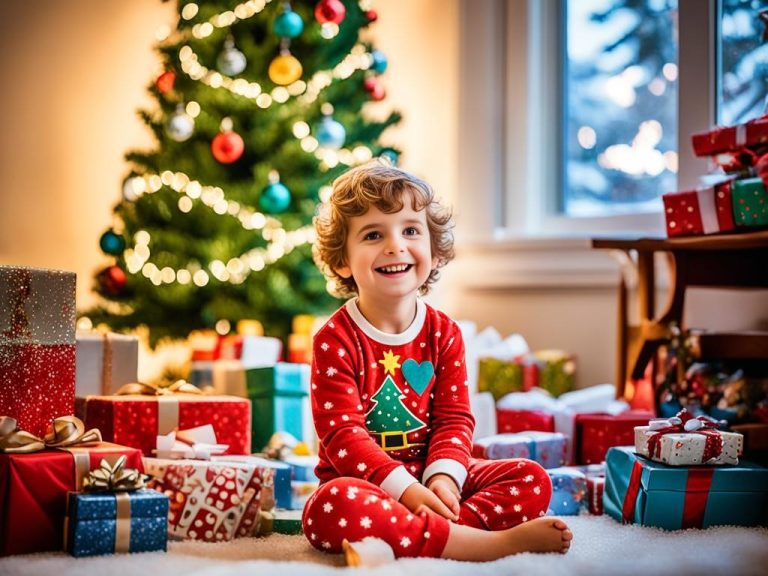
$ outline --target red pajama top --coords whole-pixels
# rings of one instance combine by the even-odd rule
[[[336,312],[314,337],[311,394],[313,416],[320,443],[317,475],[322,483],[336,477],[356,477],[378,485],[398,500],[407,487],[416,482],[424,483],[435,473],[445,473],[452,477],[461,489],[466,477],[471,450],[474,421],[470,409],[463,340],[456,322],[418,299],[416,316],[410,327],[400,334],[390,334],[379,331],[361,315],[354,300],[350,300]]]

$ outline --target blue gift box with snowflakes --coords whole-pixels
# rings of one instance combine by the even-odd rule
[[[495,459],[526,458],[538,462],[545,468],[556,468],[564,465],[567,446],[567,438],[563,433],[551,432],[527,431],[523,433],[502,433],[475,440],[473,447],[473,456],[477,458]]]
[[[653,461],[636,454],[633,447],[612,447],[608,452],[606,460],[606,477],[603,501],[605,512],[620,522],[633,523],[673,530],[688,528],[704,528],[717,525],[762,526],[768,525],[768,468],[741,460],[738,465],[706,466],[672,466]]]
[[[165,551],[167,546],[167,529],[169,500],[166,495],[152,489],[142,489],[131,492],[69,492],[68,497],[68,511],[65,523],[65,549],[73,556],[78,557],[104,555],[125,552]]]
[[[546,470],[552,482],[552,495],[548,510],[548,514],[561,515],[579,515],[584,508],[585,498],[587,491],[587,477],[585,473],[576,467],[560,467]]]
[[[247,393],[252,405],[252,448],[255,453],[261,451],[275,432],[287,432],[299,439],[306,437],[305,427],[308,426],[310,366],[306,364],[281,362],[269,367],[246,369],[246,383]]]

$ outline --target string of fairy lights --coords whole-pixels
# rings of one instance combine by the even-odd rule
[[[266,246],[251,249],[226,261],[215,259],[205,264],[192,260],[180,268],[156,265],[152,260],[152,235],[145,229],[134,234],[130,244],[121,250],[129,274],[141,274],[155,285],[172,284],[205,286],[213,279],[223,283],[240,284],[253,272],[258,272],[289,254],[296,248],[314,241],[315,233],[311,224],[288,232],[279,219],[228,198],[221,187],[204,185],[181,171],[166,170],[159,173],[147,173],[129,177],[123,185],[123,196],[128,201],[135,201],[145,194],[153,194],[165,188],[178,192],[176,207],[181,213],[189,213],[198,202],[219,216],[235,218],[244,230],[258,232],[266,242]],[[294,97],[302,105],[314,103],[334,81],[347,79],[357,71],[371,69],[376,57],[358,42],[334,69],[318,71],[306,81],[298,79],[285,85],[278,85],[267,94],[259,83],[221,73],[204,66],[190,45],[184,43],[178,54],[180,68],[190,79],[215,89],[224,89],[235,95],[252,100],[259,109],[266,109],[276,104],[284,104]],[[315,156],[322,172],[331,169],[340,164],[352,166],[369,161],[373,156],[371,149],[363,145],[345,149],[339,142],[326,146],[313,135],[311,126],[302,120],[292,124],[292,135],[298,139],[302,150]],[[248,0],[227,11],[220,13],[192,26],[187,32],[197,39],[208,38],[216,29],[231,27],[234,23],[257,16],[272,0]],[[189,101],[176,108],[193,119],[202,112],[199,102]],[[336,22],[323,22],[321,26],[321,36],[329,40],[338,34],[339,28]],[[199,5],[189,2],[182,8],[181,17],[189,22],[199,14]],[[320,107],[327,122],[334,109],[328,102]],[[331,190],[327,185],[318,191],[320,201],[326,201]],[[358,4],[364,12],[370,10],[370,0],[361,0]],[[274,170],[270,175],[270,182],[279,182],[279,176]],[[168,31],[157,38],[162,41],[170,35]]]

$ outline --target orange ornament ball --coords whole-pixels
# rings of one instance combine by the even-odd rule
[[[303,71],[302,65],[295,57],[290,54],[281,54],[274,59],[270,64],[268,71],[269,78],[277,85],[288,85],[301,78]]]

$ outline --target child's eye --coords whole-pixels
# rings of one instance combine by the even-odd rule
[[[415,227],[409,227],[404,230],[404,235],[410,236],[417,235],[419,234],[419,230]]]
[[[364,237],[364,240],[375,240],[380,238],[381,236],[379,232],[377,231],[370,231],[372,232],[368,232]]]

